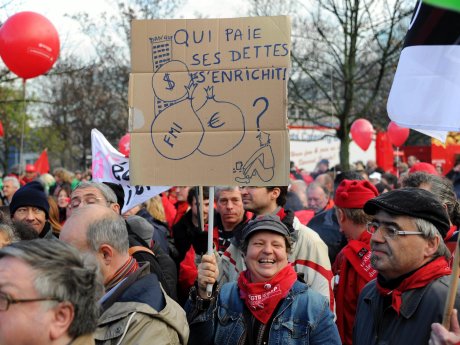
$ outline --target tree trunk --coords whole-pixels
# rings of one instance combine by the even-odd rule
[[[348,129],[344,129],[342,124],[341,129],[337,130],[337,136],[340,140],[341,144],[340,145],[340,163],[342,170],[343,171],[347,171],[350,169],[349,160],[349,143],[350,145],[349,131]]]

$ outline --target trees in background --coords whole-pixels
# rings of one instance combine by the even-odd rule
[[[311,0],[306,2],[298,0],[275,1],[269,0],[249,0],[252,5],[251,15],[291,14],[293,24],[292,70],[289,87],[290,122],[294,124],[317,125],[334,128],[342,144],[340,156],[343,169],[348,167],[349,128],[356,118],[367,118],[377,127],[386,128],[386,101],[412,8],[407,0]],[[28,118],[34,118],[33,135],[26,138],[26,147],[40,152],[44,147],[48,147],[50,158],[59,164],[74,169],[88,166],[91,146],[90,133],[92,128],[99,128],[113,144],[126,133],[128,120],[127,94],[130,65],[130,23],[132,19],[171,18],[184,0],[113,0],[113,12],[92,17],[90,11],[72,16],[80,25],[82,31],[91,41],[91,58],[85,58],[83,48],[63,49],[59,62],[46,77],[40,77],[40,82],[27,97]],[[5,165],[5,158],[10,146],[17,146],[20,88],[7,71],[0,69],[0,118],[8,128],[8,140],[2,140],[0,163]],[[8,1],[7,6],[15,5]]]
[[[112,3],[113,11],[91,16],[90,11],[74,15],[73,19],[79,23],[82,34],[86,35],[92,44],[83,48],[74,45],[66,38],[58,62],[48,74],[33,83],[33,90],[26,95],[27,113],[27,124],[33,124],[33,130],[25,133],[25,149],[40,152],[46,147],[54,166],[61,165],[73,169],[89,167],[91,163],[91,128],[99,128],[109,140],[114,143],[128,131],[128,83],[130,68],[130,23],[132,19],[170,18],[183,0],[114,0]],[[7,153],[11,146],[18,147],[17,138],[18,117],[17,113],[21,108],[14,110],[3,109],[7,99],[0,94],[0,120],[5,119],[7,137],[2,141],[0,162],[6,171]],[[0,86],[20,94],[20,85],[11,73],[4,69],[0,73]],[[14,3],[9,1],[0,2],[0,11],[6,7],[9,13],[14,12]],[[23,97],[19,94],[9,107],[18,106]],[[34,101],[31,106],[32,97]]]
[[[388,121],[386,114],[386,102],[411,13],[413,9],[407,0],[327,0],[303,2],[292,0],[279,4],[266,0],[252,0],[252,14],[265,15],[279,13],[293,13],[293,31],[292,70],[289,86],[289,102],[292,114],[290,121],[299,124],[315,125],[334,128],[337,136],[341,141],[340,159],[342,168],[347,169],[349,165],[349,132],[352,122],[358,118],[367,118],[378,128],[385,128]]]

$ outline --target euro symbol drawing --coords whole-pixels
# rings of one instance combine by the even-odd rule
[[[175,86],[175,82],[170,79],[170,74],[168,73],[166,73],[163,79],[164,81],[168,83],[168,87],[166,87],[166,90],[173,90]]]
[[[219,112],[217,112],[213,114],[208,122],[208,127],[213,128],[218,128],[223,126],[224,124],[225,126],[225,122],[220,123]]]

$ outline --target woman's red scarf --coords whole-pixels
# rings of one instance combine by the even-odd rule
[[[422,267],[407,278],[403,280],[399,286],[393,290],[382,287],[377,280],[377,287],[380,294],[386,296],[392,294],[392,306],[399,316],[402,301],[401,296],[405,291],[418,288],[425,286],[432,281],[443,276],[451,274],[451,270],[445,257],[439,257]]]
[[[270,319],[276,307],[281,300],[285,298],[297,279],[297,274],[289,263],[288,265],[277,273],[273,278],[268,281],[259,283],[254,283],[250,282],[250,274],[248,270],[241,272],[238,279],[238,283],[240,298],[244,300],[245,304],[250,311],[261,323],[266,324]]]

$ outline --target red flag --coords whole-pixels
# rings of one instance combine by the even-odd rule
[[[38,159],[35,161],[34,165],[36,169],[36,171],[40,174],[48,173],[50,169],[49,166],[48,156],[47,153],[47,149],[44,149]]]
[[[2,122],[0,120],[0,137],[3,137],[4,135],[4,130]]]

